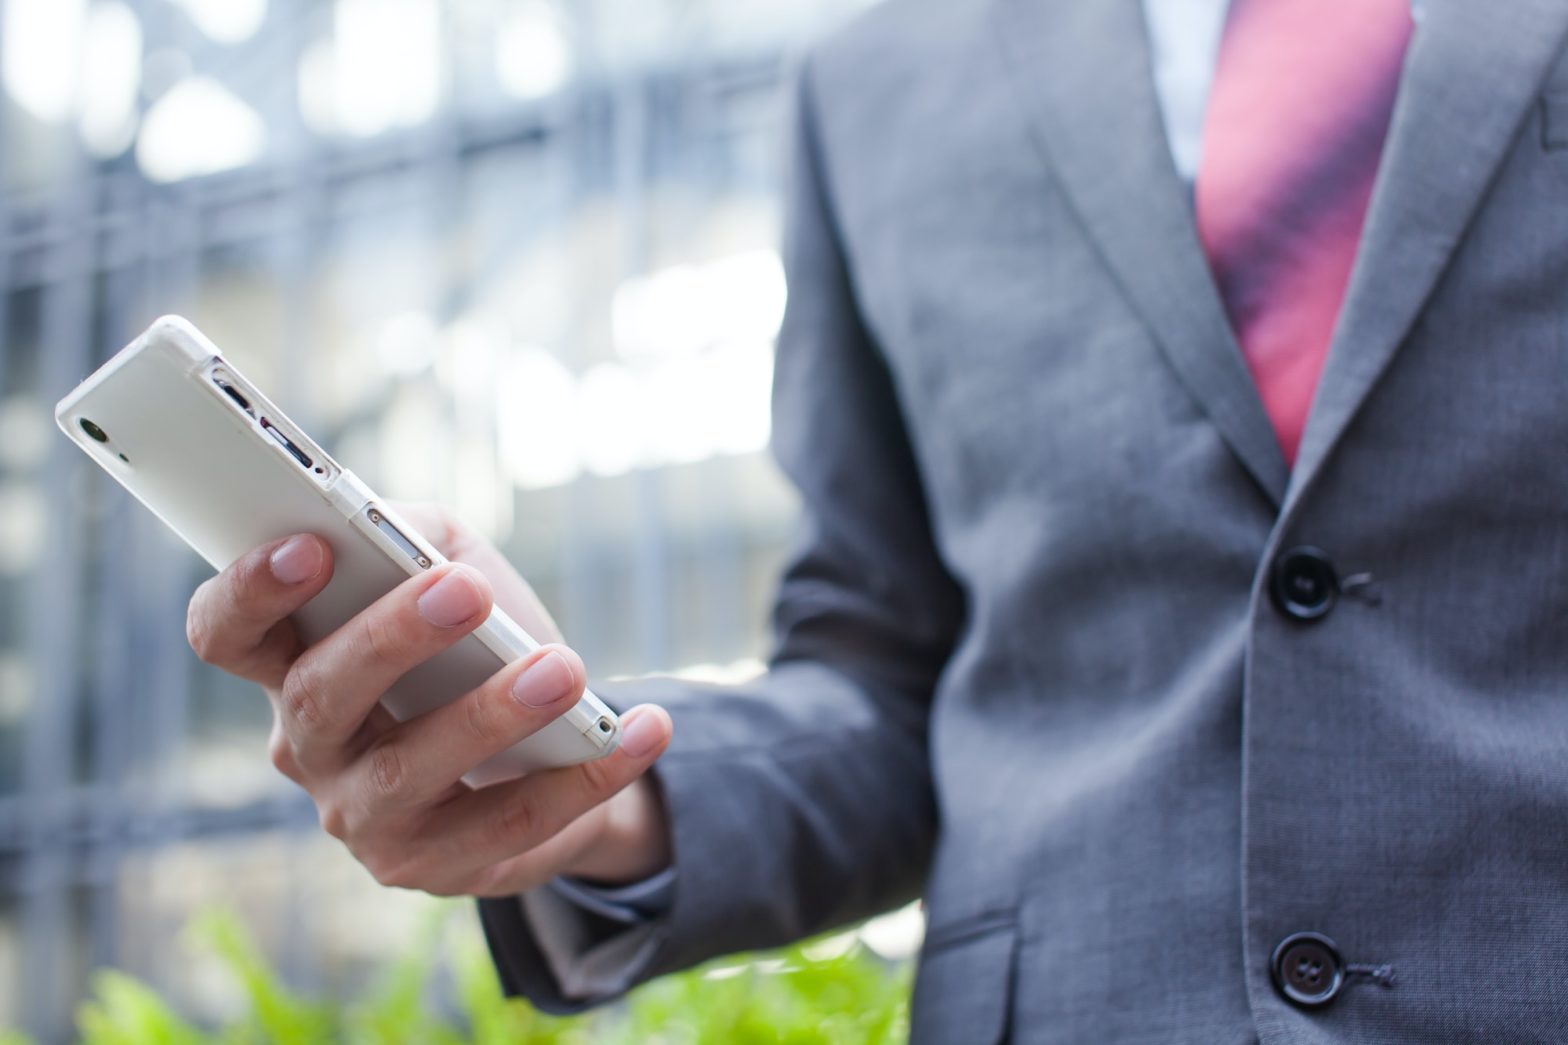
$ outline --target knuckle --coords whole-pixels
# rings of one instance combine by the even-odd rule
[[[579,774],[581,794],[594,805],[606,800],[622,788],[627,782],[608,759],[583,763],[575,767]]]
[[[268,743],[268,754],[270,762],[278,772],[291,779],[297,779],[298,767],[291,744],[285,734],[280,729],[274,729]]]
[[[349,833],[348,820],[340,805],[334,802],[318,802],[318,820],[323,831],[329,835],[340,840],[345,840]]]
[[[255,597],[265,582],[271,578],[269,558],[264,554],[254,553],[245,556],[233,563],[225,573],[227,578],[225,594],[237,604],[244,605]]]
[[[309,661],[297,662],[285,681],[282,694],[282,710],[293,722],[308,731],[316,731],[326,728],[330,723],[321,680]]]
[[[366,613],[361,616],[361,633],[365,649],[374,660],[381,662],[398,662],[405,658],[409,638],[390,616],[374,613]]]
[[[522,797],[516,797],[502,804],[492,816],[487,824],[483,841],[486,847],[518,847],[531,848],[534,843],[533,836],[539,830],[543,820],[541,812],[535,804]]]
[[[477,692],[463,699],[464,709],[464,719],[468,731],[473,738],[484,743],[488,743],[504,739],[505,726],[499,713],[485,697],[483,692]]]
[[[367,757],[367,779],[371,800],[384,801],[399,798],[406,784],[408,777],[407,761],[400,747],[394,743],[381,743],[372,748]]]

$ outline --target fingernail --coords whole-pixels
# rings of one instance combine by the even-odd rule
[[[623,726],[619,746],[631,758],[641,758],[654,751],[663,740],[664,730],[660,715],[654,711],[644,710],[623,720]]]
[[[270,570],[279,581],[291,585],[302,583],[315,577],[320,573],[323,565],[323,553],[318,541],[307,536],[295,536],[276,549],[270,557]]]
[[[546,707],[569,696],[575,690],[575,679],[571,668],[559,653],[551,651],[530,665],[514,681],[511,691],[515,699],[528,706],[536,708]]]
[[[482,605],[482,598],[474,583],[460,571],[452,571],[420,595],[417,604],[418,612],[430,624],[443,628],[453,627],[470,619],[479,611]]]

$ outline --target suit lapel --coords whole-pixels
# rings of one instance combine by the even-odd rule
[[[1288,468],[1229,325],[1196,234],[1189,191],[1173,169],[1154,86],[1146,30],[1137,0],[996,0],[994,11],[1007,71],[1018,89],[1037,140],[1048,157],[1067,196],[1122,287],[1179,376],[1265,494],[1279,505],[1286,483]]]
[[[1311,481],[1403,341],[1446,266],[1531,105],[1568,24],[1568,6],[1557,0],[1511,0],[1496,4],[1457,0],[1424,0],[1406,62],[1359,253],[1291,479],[1289,501],[1293,504]]]

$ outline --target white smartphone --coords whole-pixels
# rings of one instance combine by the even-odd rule
[[[63,432],[217,570],[264,543],[305,531],[325,538],[334,553],[334,573],[326,588],[293,616],[306,644],[322,639],[406,579],[444,561],[438,551],[350,472],[335,462],[233,367],[193,325],[178,316],[163,317],[63,399],[55,414]],[[538,643],[498,607],[476,631],[407,674],[381,700],[398,720],[410,719],[459,698],[511,662],[538,648]],[[472,770],[463,780],[477,788],[538,769],[582,763],[611,753],[620,737],[617,715],[590,692],[572,708],[533,735]]]

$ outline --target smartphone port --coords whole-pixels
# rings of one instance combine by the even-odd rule
[[[260,421],[261,428],[277,442],[298,462],[309,471],[313,466],[312,459],[305,454],[285,435],[271,424],[264,416]]]
[[[232,385],[215,377],[214,381],[222,391],[246,413],[254,417],[254,413],[247,398]]]
[[[432,566],[432,558],[420,551],[416,545],[392,524],[379,509],[372,507],[367,509],[366,516],[370,523],[397,546],[400,550],[422,568],[427,569]]]

